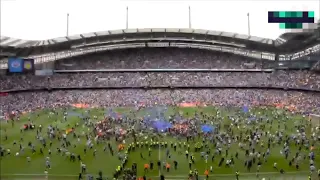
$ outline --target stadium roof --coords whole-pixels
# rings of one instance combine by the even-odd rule
[[[73,48],[88,46],[96,46],[108,44],[112,44],[122,42],[126,43],[136,41],[138,40],[143,41],[157,40],[162,41],[164,40],[171,41],[204,42],[222,46],[230,46],[244,48],[258,51],[275,53],[279,51],[278,45],[282,51],[283,50],[289,52],[292,47],[287,45],[291,41],[281,37],[275,40],[259,37],[229,32],[198,29],[180,28],[146,28],[142,29],[129,29],[111,30],[81,34],[44,40],[25,40],[2,36],[0,40],[0,48],[1,46],[0,56],[8,56],[14,54],[17,56],[27,56],[37,54],[48,53],[67,50]],[[294,48],[297,49],[297,47],[301,49],[304,44],[300,42],[301,43],[294,43]]]
[[[268,44],[273,44],[274,40],[266,38],[264,38],[242,34],[228,32],[220,31],[207,30],[197,29],[188,29],[182,28],[184,29],[166,28],[157,28],[149,29],[132,29],[112,30],[96,32],[80,34],[77,35],[61,37],[52,39],[35,41],[33,40],[25,40],[2,36],[1,37],[0,45],[4,47],[24,48],[29,47],[35,47],[48,46],[64,42],[69,42],[71,43],[75,41],[80,40],[102,36],[124,35],[129,34],[157,33],[178,33],[185,34],[206,35],[221,36],[223,37],[236,38],[256,42]]]
[[[94,44],[98,45],[102,43],[111,43],[115,41],[128,41],[131,39],[144,39],[146,40],[151,39],[168,40],[172,39],[191,40],[198,41],[196,40],[201,40],[214,43],[233,43],[230,45],[241,44],[245,44],[252,43],[257,44],[254,47],[258,44],[262,45],[266,47],[272,47],[275,41],[271,39],[229,32],[208,30],[199,29],[179,28],[145,28],[143,29],[132,29],[110,30],[98,32],[87,33],[70,36],[56,38],[45,40],[33,41],[35,40],[25,40],[2,36],[0,42],[0,46],[8,52],[20,53],[25,50],[30,50],[28,53],[34,54],[30,51],[37,50],[44,51],[65,50],[70,48],[73,46],[88,44]]]
[[[300,51],[305,48],[313,45],[319,41],[317,33],[314,32],[314,31],[308,32],[293,32],[285,33],[279,36],[275,41],[275,46],[281,50],[282,51],[286,49],[290,49],[289,50],[294,52],[296,51]]]

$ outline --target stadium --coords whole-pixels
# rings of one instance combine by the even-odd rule
[[[40,41],[30,41],[1,36],[0,114],[1,118],[1,179],[55,179],[60,180],[85,178],[110,179],[208,179],[212,180],[245,179],[297,180],[310,178],[319,179],[320,158],[320,86],[319,33],[314,32],[300,33],[285,33],[275,40],[234,33],[189,28],[185,29],[160,28],[156,29],[133,29],[113,30],[63,37]]]

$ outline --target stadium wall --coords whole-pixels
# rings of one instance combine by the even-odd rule
[[[193,86],[195,87],[189,86],[144,86],[128,87],[122,86],[124,87],[70,87],[66,88],[56,87],[48,87],[29,89],[12,90],[0,91],[0,93],[11,93],[16,94],[14,93],[31,92],[37,92],[46,91],[50,92],[54,91],[73,90],[111,90],[132,89],[149,90],[158,89],[169,90],[180,89],[178,90],[185,89],[245,89],[266,90],[271,90],[292,91],[306,92],[313,93],[320,93],[320,90],[316,90],[304,88],[293,88],[273,87],[269,87],[249,86],[251,87],[245,86]]]

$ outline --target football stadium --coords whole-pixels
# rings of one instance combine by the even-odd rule
[[[285,33],[275,40],[230,32],[188,28],[184,29],[163,28],[135,29],[110,30],[63,37],[40,41],[31,41],[1,36],[0,110],[1,136],[0,144],[1,180],[27,180],[112,179],[168,179],[253,180],[259,179],[270,180],[299,180],[320,178],[320,51],[319,32]]]

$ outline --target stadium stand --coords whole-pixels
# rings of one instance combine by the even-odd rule
[[[280,102],[286,104],[295,105],[296,108],[304,112],[312,112],[319,114],[319,108],[320,97],[317,93],[285,92],[281,90],[238,90],[234,89],[214,90],[204,90],[190,89],[188,90],[91,90],[87,91],[75,90],[69,90],[49,92],[29,92],[6,96],[2,98],[1,104],[3,109],[18,110],[21,112],[41,108],[52,108],[62,106],[71,106],[72,104],[79,103],[88,104],[93,107],[110,107],[133,106],[140,103],[143,103],[147,106],[153,106],[155,101],[159,105],[173,105],[182,102],[195,102],[200,101],[208,105],[231,106],[240,107],[249,102],[254,102],[256,106],[265,105],[269,106]]]
[[[2,37],[0,43],[0,120],[5,126],[1,130],[4,140],[0,147],[0,152],[2,167],[1,179],[15,177],[33,179],[67,179],[78,176],[80,162],[81,168],[79,179],[83,176],[93,179],[92,173],[99,170],[99,180],[105,173],[108,178],[112,176],[116,179],[123,174],[125,180],[134,179],[147,179],[146,176],[156,175],[164,178],[161,165],[164,158],[167,176],[171,179],[186,179],[188,171],[190,179],[194,176],[198,178],[198,169],[208,173],[208,158],[212,158],[210,177],[220,178],[216,172],[223,173],[221,179],[231,179],[239,176],[238,167],[241,172],[241,179],[290,179],[311,178],[312,173],[307,173],[310,157],[310,170],[313,165],[312,154],[307,150],[318,146],[320,138],[319,133],[320,95],[320,46],[318,38],[311,33],[283,35],[275,40],[226,32],[194,29],[125,29],[84,34],[41,41],[31,41]],[[146,123],[162,122],[171,107],[174,114],[170,115],[169,120],[177,123],[169,129],[159,129]],[[172,170],[180,175],[170,177],[169,171],[171,159],[184,165]],[[210,135],[202,130],[202,124],[210,124],[218,129]],[[22,67],[22,63],[10,64],[9,57],[23,61],[23,70],[18,73],[9,69]],[[38,166],[42,155],[46,156],[44,174],[35,174],[43,172],[44,168]],[[126,171],[130,151],[134,151],[135,155],[130,155],[132,166],[131,171]],[[32,161],[21,145],[23,141],[28,143],[26,150],[32,152]],[[199,154],[196,167],[194,164],[193,151]],[[250,171],[251,165],[257,163],[256,173]],[[175,150],[178,142],[178,152],[169,153],[170,148]],[[153,160],[158,167],[152,172]],[[260,177],[260,155],[263,166]],[[275,174],[284,173],[285,166],[288,176]],[[113,146],[119,146],[114,156]],[[20,152],[14,152],[19,146],[15,144],[20,144]],[[207,107],[211,117],[204,112]],[[138,116],[139,113],[145,113],[143,118]],[[319,159],[315,159],[315,164],[319,165]],[[50,145],[46,148],[46,138]],[[40,154],[36,152],[34,141]],[[195,117],[182,117],[188,114]],[[31,127],[37,131],[28,131]],[[144,174],[144,178],[135,177]],[[268,174],[273,178],[264,178]],[[166,149],[166,156],[161,151]],[[122,109],[126,114],[117,111]],[[292,134],[286,133],[289,128]],[[143,165],[144,169],[136,168]]]
[[[7,61],[4,57],[15,55],[35,59],[35,69],[37,75],[15,74],[0,76],[0,90],[7,95],[2,95],[1,108],[9,111],[20,109],[32,109],[47,104],[66,104],[77,101],[92,103],[105,106],[110,105],[132,103],[138,99],[148,101],[150,96],[156,96],[163,97],[160,103],[170,102],[169,91],[178,96],[173,102],[193,100],[198,98],[208,103],[228,104],[239,105],[245,102],[271,103],[287,100],[304,109],[308,108],[319,111],[319,96],[312,94],[320,90],[320,76],[310,69],[316,70],[319,65],[319,54],[320,44],[309,34],[307,43],[301,43],[299,47],[283,41],[281,45],[275,40],[231,33],[205,30],[181,29],[130,29],[90,33],[41,41],[25,41],[1,36],[1,46],[4,50],[1,55],[4,59],[0,62],[2,70],[7,68]],[[286,96],[281,95],[281,90],[239,90],[243,88],[275,88],[282,89]],[[109,88],[143,88],[144,92],[138,93],[142,90],[107,90]],[[69,88],[78,89],[101,88],[106,90],[94,91],[66,90]],[[48,92],[27,92],[12,95],[10,91],[31,91],[33,90],[50,91]],[[111,100],[99,100],[99,96],[117,97]],[[289,89],[302,90],[311,92],[300,92],[286,93]],[[219,90],[197,90],[192,88],[219,88]],[[233,97],[238,93],[236,101],[229,102],[226,97]],[[171,88],[171,90],[148,90],[148,88]],[[298,99],[305,100],[304,106],[298,103]],[[213,70],[218,70],[213,72],[199,72],[199,70]],[[175,90],[175,88],[189,88],[194,90]],[[60,96],[62,91],[58,88],[65,88],[65,94]],[[26,104],[15,101],[21,98]],[[308,99],[308,95],[317,97]],[[261,97],[258,101],[255,97]],[[120,68],[122,72],[117,72]],[[171,72],[166,72],[169,68]]]
[[[271,73],[265,73],[257,72],[253,73],[243,72],[213,72],[209,73],[189,72],[160,72],[142,73],[138,72],[132,73],[92,73],[70,74],[56,74],[49,78],[45,76],[31,76],[33,75],[22,76],[0,77],[1,86],[1,90],[23,90],[35,88],[45,88],[49,87],[54,88],[65,88],[72,87],[76,88],[105,87],[125,87],[123,88],[138,87],[142,88],[145,87],[196,87],[196,86],[203,87],[269,87],[294,88],[305,88],[319,90],[320,88],[320,78],[318,75],[310,73],[306,71],[291,72],[283,71],[278,71]]]
[[[146,48],[140,49],[117,50],[85,55],[80,58],[75,57],[57,61],[55,69],[71,70],[88,69],[193,69],[239,69],[248,67],[261,69],[262,67],[261,61],[241,56],[228,53],[222,53],[206,50],[193,49],[165,48]]]

